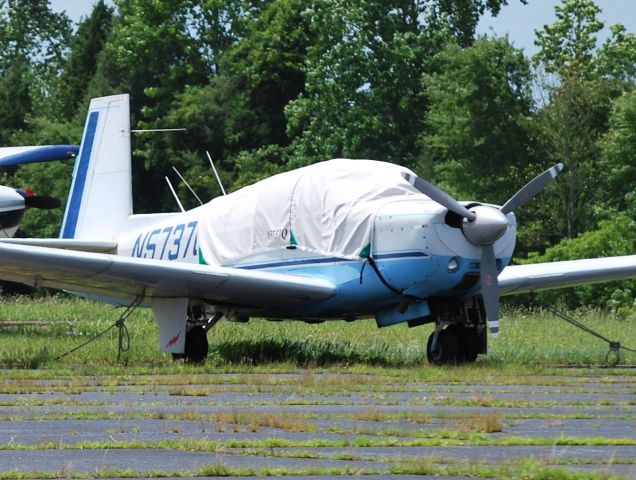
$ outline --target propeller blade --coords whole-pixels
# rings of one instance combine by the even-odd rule
[[[51,209],[60,208],[61,204],[60,200],[54,197],[42,195],[31,195],[25,197],[25,206],[30,208]]]
[[[485,309],[490,331],[494,339],[498,336],[499,328],[499,301],[498,276],[494,247],[491,243],[490,245],[484,245],[482,249],[481,262],[481,290]]]
[[[552,167],[537,176],[529,182],[516,193],[501,207],[500,211],[505,214],[507,214],[515,210],[533,198],[539,193],[563,170],[564,166],[561,162]]]
[[[404,172],[401,174],[405,179],[419,191],[448,209],[453,212],[471,221],[475,220],[476,216],[475,214],[467,209],[462,205],[440,189],[428,182],[414,175]]]

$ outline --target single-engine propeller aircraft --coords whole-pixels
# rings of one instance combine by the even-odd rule
[[[47,209],[58,208],[61,204],[59,200],[53,197],[44,195],[36,195],[31,189],[17,189],[6,186],[0,186],[0,238],[13,237],[18,229],[25,211],[29,208],[40,208]],[[43,162],[73,158],[79,152],[79,147],[72,145],[48,145],[40,146],[0,147],[0,167],[11,166],[28,163]]]
[[[251,317],[299,320],[312,323],[338,319],[351,320],[374,315],[379,328],[406,322],[411,326],[434,322],[436,327],[427,344],[428,359],[434,364],[475,360],[478,354],[486,353],[488,327],[494,337],[499,331],[499,295],[612,280],[636,276],[636,256],[516,266],[508,266],[514,250],[516,230],[515,210],[540,192],[563,168],[557,164],[532,180],[501,207],[481,202],[458,202],[405,167],[379,161],[336,159],[279,174],[185,212],[134,215],[132,203],[130,129],[128,94],[93,99],[90,106],[59,239],[9,239],[0,243],[0,278],[36,286],[49,286],[124,305],[151,306],[159,325],[162,350],[200,362],[208,355],[207,331],[221,318],[245,322]]]

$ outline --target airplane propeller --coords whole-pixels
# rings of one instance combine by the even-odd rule
[[[493,244],[504,235],[509,225],[509,221],[506,215],[529,201],[544,189],[563,169],[563,164],[559,163],[535,177],[511,197],[503,206],[498,209],[487,205],[478,205],[469,209],[465,207],[439,188],[416,176],[408,173],[402,173],[403,177],[419,191],[464,219],[461,229],[466,239],[475,246],[481,247],[480,273],[482,297],[490,331],[493,337],[497,337],[499,329],[499,303],[498,272]]]
[[[36,195],[32,190],[28,189],[16,189],[16,192],[21,195],[24,199],[24,206],[27,208],[52,209],[60,208],[61,204],[59,199],[55,197],[43,195]]]
[[[58,198],[50,196],[42,195],[33,195],[31,196],[25,197],[25,207],[29,208],[50,209],[55,209],[61,207],[61,202]]]

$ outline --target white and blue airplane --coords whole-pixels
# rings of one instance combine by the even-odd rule
[[[185,212],[134,215],[132,200],[130,132],[128,94],[92,99],[89,110],[59,239],[11,239],[0,242],[0,278],[32,285],[54,287],[122,305],[143,305],[151,307],[159,324],[161,349],[192,361],[204,361],[208,351],[207,332],[221,318],[243,322],[252,317],[301,320],[309,323],[375,317],[378,326],[436,324],[426,347],[430,363],[472,362],[487,350],[487,329],[496,337],[499,329],[499,295],[636,277],[636,256],[511,266],[517,225],[513,211],[539,193],[563,168],[558,164],[532,180],[501,207],[479,202],[458,202],[404,167],[379,161],[336,159],[279,174]]]
[[[30,188],[18,189],[6,186],[0,186],[0,238],[9,238],[14,236],[18,229],[25,211],[29,208],[37,208],[50,209],[60,207],[61,203],[57,198],[44,195],[36,195]],[[0,147],[0,167],[4,167],[30,163],[69,159],[75,157],[79,150],[79,146],[71,145],[47,145],[39,146]]]

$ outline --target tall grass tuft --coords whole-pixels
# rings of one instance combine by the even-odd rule
[[[264,363],[291,363],[297,366],[308,367],[321,367],[336,364],[346,364],[359,363],[377,366],[390,366],[394,367],[411,366],[421,363],[422,356],[407,356],[395,350],[393,345],[387,343],[366,345],[357,344],[343,338],[338,341],[334,341],[317,338],[268,338],[262,339],[255,338],[251,339],[234,339],[212,344],[210,352],[213,358],[236,364],[247,364],[252,365]]]
[[[50,359],[50,353],[47,347],[35,348],[29,346],[27,349],[18,349],[20,348],[5,350],[3,349],[0,355],[0,366],[7,368],[38,369]]]

